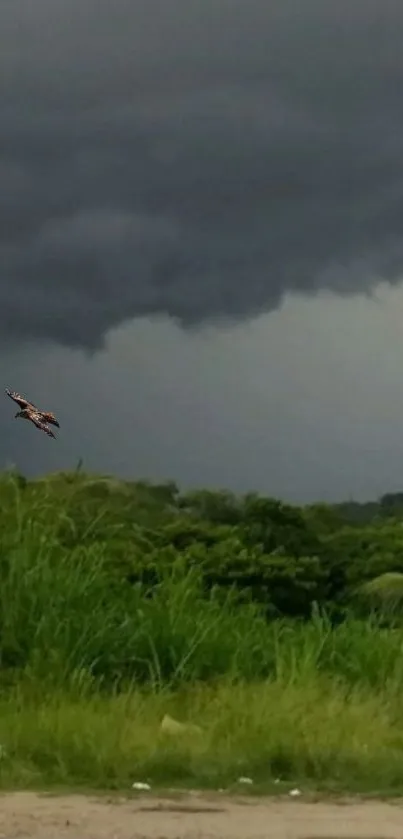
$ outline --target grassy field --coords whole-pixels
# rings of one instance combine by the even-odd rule
[[[2,787],[59,786],[129,790],[134,781],[148,782],[153,786],[232,788],[240,776],[252,777],[256,788],[281,790],[290,788],[377,792],[401,791],[402,781],[403,716],[401,701],[393,688],[369,691],[361,686],[352,687],[335,678],[304,675],[289,681],[278,679],[253,684],[221,682],[213,686],[201,685],[183,690],[149,691],[134,690],[115,697],[97,693],[72,696],[62,691],[35,700],[19,687],[0,702],[0,739],[2,746],[0,775]],[[180,720],[198,724],[202,731],[167,734],[160,730],[161,719],[167,713]]]
[[[134,781],[145,781],[154,786],[233,787],[241,775],[252,778],[256,789],[284,789],[294,787],[353,791],[401,791],[403,772],[403,629],[381,629],[375,621],[349,618],[334,628],[323,612],[315,607],[310,621],[280,619],[268,622],[258,604],[239,604],[232,592],[206,591],[198,568],[187,569],[180,561],[168,564],[157,585],[130,584],[112,574],[107,541],[94,538],[95,517],[91,519],[84,537],[65,548],[60,541],[60,521],[74,531],[65,501],[60,504],[53,488],[24,500],[24,494],[14,482],[3,489],[0,570],[0,783],[2,787],[60,786],[130,790]],[[182,722],[195,724],[201,730],[163,731],[160,724],[166,714]]]

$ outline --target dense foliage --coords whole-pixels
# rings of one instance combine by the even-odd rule
[[[357,515],[358,505],[317,505],[299,508],[254,494],[238,497],[230,493],[205,490],[181,493],[175,484],[151,485],[144,482],[123,482],[107,477],[86,475],[79,471],[31,481],[9,472],[0,480],[0,666],[6,680],[18,672],[63,676],[80,673],[111,681],[134,678],[160,681],[182,678],[185,668],[189,678],[202,679],[234,671],[246,678],[272,673],[274,634],[282,621],[311,619],[313,613],[325,616],[332,626],[342,623],[347,614],[355,620],[381,609],[383,621],[397,620],[403,592],[403,524],[401,496],[387,496],[363,515]],[[197,667],[190,666],[197,648]]]
[[[0,483],[0,533],[3,570],[12,555],[34,531],[58,557],[65,557],[79,548],[88,548],[104,556],[111,578],[119,582],[157,584],[168,567],[180,560],[183,567],[201,569],[206,590],[235,588],[242,600],[252,600],[263,604],[269,615],[308,617],[314,602],[328,608],[347,606],[360,584],[389,572],[403,572],[403,493],[385,495],[379,503],[330,505],[319,504],[300,508],[254,494],[238,497],[226,491],[201,490],[181,494],[175,484],[152,485],[144,482],[125,482],[106,477],[93,477],[78,472],[58,473],[42,480],[28,481],[12,472],[4,475]]]
[[[294,786],[323,783],[351,790],[357,783],[367,789],[401,789],[403,645],[403,508],[401,495],[386,496],[375,504],[315,505],[299,508],[257,495],[238,497],[228,492],[180,492],[174,484],[154,485],[89,475],[78,471],[30,481],[12,472],[0,478],[0,785],[47,783],[129,787],[137,776],[157,782],[206,784],[222,788],[243,774],[268,783],[280,777]],[[201,724],[202,734],[194,738],[163,735],[160,724],[166,713]]]

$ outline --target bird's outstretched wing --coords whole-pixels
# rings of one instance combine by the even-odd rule
[[[37,412],[31,412],[29,417],[33,423],[37,428],[41,430],[49,436],[56,439],[53,432],[48,425],[43,419],[42,415]]]
[[[34,411],[38,411],[37,407],[15,391],[12,391],[8,388],[6,388],[5,391],[8,396],[19,405],[22,410],[26,409]]]

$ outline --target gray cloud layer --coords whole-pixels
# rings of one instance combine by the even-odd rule
[[[226,0],[49,0],[6,0],[0,6],[0,100],[3,104],[0,149],[0,339],[27,339],[98,348],[107,330],[136,315],[165,313],[190,326],[219,317],[241,319],[275,307],[286,290],[312,291],[326,286],[342,293],[371,287],[380,277],[394,281],[403,275],[403,162],[403,4],[398,0]]]

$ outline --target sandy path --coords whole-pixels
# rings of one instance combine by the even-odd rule
[[[365,802],[339,803],[308,803],[278,799],[245,799],[191,794],[173,799],[151,797],[126,800],[98,799],[86,796],[43,796],[32,793],[13,793],[0,796],[0,835],[2,839],[80,839],[186,839],[301,839],[403,839],[403,803]]]

